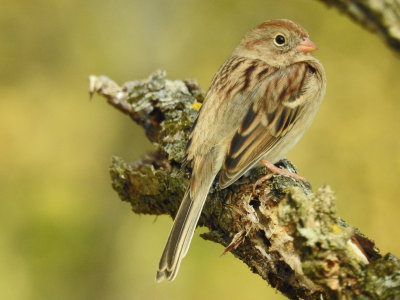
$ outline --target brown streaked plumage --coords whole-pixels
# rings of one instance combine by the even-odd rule
[[[324,95],[326,82],[324,70],[321,64],[310,53],[317,48],[308,38],[307,32],[300,26],[288,20],[272,20],[260,24],[247,33],[214,77],[198,115],[193,125],[187,146],[187,160],[191,162],[193,168],[190,184],[180,206],[160,261],[156,281],[174,280],[182,259],[186,254],[210,187],[219,172],[219,187],[226,188],[262,159],[274,163],[281,159],[298,141],[306,130],[310,126]]]

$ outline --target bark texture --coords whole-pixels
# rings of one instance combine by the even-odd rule
[[[311,187],[287,177],[273,175],[271,179],[257,186],[253,185],[259,177],[268,173],[264,167],[254,169],[230,187],[222,190],[216,185],[212,186],[198,226],[205,226],[210,230],[202,237],[221,244],[236,257],[246,263],[251,271],[259,275],[271,285],[291,299],[400,299],[400,261],[392,254],[381,255],[372,241],[337,217],[333,191],[326,185],[313,192]],[[168,80],[164,71],[157,71],[146,80],[127,82],[121,87],[105,76],[90,76],[90,92],[104,96],[111,105],[129,116],[144,129],[148,138],[155,145],[155,150],[136,162],[126,162],[117,157],[113,157],[110,169],[112,185],[122,200],[130,203],[135,213],[156,215],[165,214],[175,216],[190,177],[190,167],[183,167],[184,149],[191,125],[205,95],[194,80]],[[295,167],[286,159],[278,163],[282,167],[295,172]]]

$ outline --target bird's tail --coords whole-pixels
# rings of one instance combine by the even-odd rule
[[[187,252],[203,207],[209,191],[216,174],[212,167],[212,161],[206,159],[199,163],[195,163],[192,174],[196,174],[196,176],[192,175],[191,183],[184,196],[176,216],[168,239],[162,255],[156,277],[156,281],[160,282],[165,279],[171,281],[176,277],[181,261]]]

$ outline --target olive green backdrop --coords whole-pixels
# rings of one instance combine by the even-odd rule
[[[146,140],[141,129],[98,97],[88,101],[88,74],[106,74],[119,82],[143,78],[158,68],[165,68],[172,79],[197,78],[205,90],[213,75],[247,30],[265,20],[276,18],[289,18],[303,25],[320,49],[315,54],[325,66],[328,80],[327,94],[313,126],[288,157],[296,163],[302,175],[308,178],[315,188],[328,182],[336,192],[339,214],[347,221],[375,240],[382,251],[400,255],[399,226],[400,206],[398,196],[400,168],[400,100],[400,60],[375,36],[365,31],[333,9],[328,9],[317,1],[303,0],[170,1],[156,0],[78,1],[56,0],[1,0],[0,7],[0,299],[7,299],[240,299],[284,299],[231,254],[220,257],[224,247],[202,240],[197,233],[176,282],[156,284],[154,278],[158,260],[172,223],[170,217],[139,216],[131,213],[129,205],[120,201],[110,186],[108,171],[111,155],[118,155],[127,160],[135,160],[152,147]]]

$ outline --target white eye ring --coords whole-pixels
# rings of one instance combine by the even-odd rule
[[[275,45],[279,47],[280,47],[286,44],[286,39],[284,35],[280,33],[279,33],[274,37],[274,41],[273,39]]]

